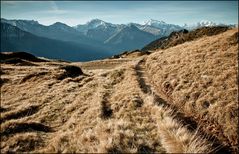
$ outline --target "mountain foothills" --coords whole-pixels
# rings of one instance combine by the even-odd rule
[[[1,51],[25,51],[43,57],[61,59],[72,61],[86,61],[99,59],[117,54],[123,51],[127,51],[131,50],[140,49],[154,40],[167,36],[172,32],[181,30],[185,28],[191,29],[203,26],[212,26],[217,24],[208,22],[201,22],[195,26],[191,27],[185,24],[185,27],[172,24],[168,24],[162,21],[152,20],[152,19],[142,24],[133,23],[127,24],[112,24],[98,19],[94,19],[84,24],[77,25],[72,27],[60,22],[57,22],[48,26],[43,25],[33,20],[9,20],[1,18],[1,45],[2,43]]]

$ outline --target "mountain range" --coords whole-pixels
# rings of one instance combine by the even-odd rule
[[[88,45],[79,43],[69,42],[47,38],[35,35],[31,33],[22,30],[15,26],[5,23],[1,23],[1,52],[4,51],[23,51],[28,52],[37,56],[50,58],[54,59],[58,59],[74,61],[87,61],[97,59],[105,58],[111,55],[110,53],[101,49],[96,48],[93,46]]]
[[[186,28],[189,29],[193,29],[197,27],[216,25],[215,23],[202,22],[193,27],[187,25],[181,26],[151,19],[143,24],[134,23],[124,24],[113,24],[97,19],[93,19],[85,24],[81,24],[74,26],[69,26],[65,23],[57,22],[48,26],[40,24],[38,21],[30,20],[9,20],[1,18],[1,51],[26,51],[36,55],[37,56],[45,56],[48,58],[58,58],[73,61],[85,61],[99,59],[117,54],[123,51],[127,51],[131,50],[140,49],[151,42],[162,37],[164,37],[175,31],[179,31]]]

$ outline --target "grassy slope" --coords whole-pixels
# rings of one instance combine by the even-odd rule
[[[59,65],[66,65],[66,63],[47,62],[35,63],[36,66],[16,66],[3,64],[3,73],[2,78],[5,81],[1,89],[2,98],[1,111],[1,138],[2,136],[1,149],[4,152],[10,151],[47,152],[167,152],[205,152],[209,151],[211,145],[204,139],[190,130],[175,119],[172,110],[156,105],[157,102],[150,93],[145,93],[139,82],[139,78],[135,69],[138,59],[133,59],[129,60],[110,60],[91,62],[80,64],[87,75],[74,78],[66,78],[63,80],[56,80],[64,71],[59,69]],[[181,148],[176,148],[176,143]]]
[[[238,99],[238,83],[237,79],[238,69],[238,45],[236,41],[237,30],[233,29],[216,36],[206,37],[198,40],[192,43],[190,42],[170,48],[166,50],[160,50],[147,58],[146,65],[147,70],[151,77],[152,83],[166,95],[171,102],[177,106],[190,117],[194,117],[197,121],[202,123],[201,126],[216,136],[227,145],[228,145],[238,150]]]
[[[83,63],[71,63],[82,68],[85,75],[74,78],[69,77],[62,80],[56,79],[65,73],[59,66],[70,64],[62,62],[32,62],[33,66],[25,66],[9,64],[1,64],[1,77],[1,106],[0,110],[1,114],[0,122],[1,148],[2,152],[18,151],[39,152],[175,152],[180,153],[184,152],[191,153],[199,152],[203,153],[213,151],[212,141],[201,134],[198,128],[191,128],[191,123],[186,120],[170,106],[171,100],[167,100],[165,94],[176,101],[172,102],[182,108],[183,112],[193,117],[197,117],[202,113],[207,113],[208,117],[219,119],[224,115],[232,114],[237,107],[235,97],[236,81],[236,52],[237,46],[231,45],[229,49],[227,40],[235,33],[235,29],[225,33],[193,42],[183,44],[173,48],[157,52],[148,57],[146,63],[139,63],[143,57],[135,58],[106,60]],[[190,94],[189,101],[195,92],[200,92],[199,100],[215,94],[214,98],[225,102],[231,100],[223,105],[223,111],[218,100],[207,108],[202,108],[197,102],[194,108],[190,107],[188,101],[179,101],[185,98],[184,91]],[[230,130],[224,123],[219,123],[223,129],[223,133],[229,136],[238,128],[235,123],[236,118],[225,119],[230,126]],[[210,61],[202,60],[203,54],[207,56],[215,56]],[[192,80],[197,83],[199,89],[190,88]],[[216,59],[218,63],[208,66],[206,64]],[[171,89],[171,85],[179,85],[179,90]],[[221,92],[220,86],[224,85],[224,81],[227,89]],[[219,81],[220,74],[225,74],[223,70],[232,74],[222,76]],[[208,84],[208,77],[212,78],[212,83]],[[202,80],[197,80],[201,75],[204,75]],[[197,56],[197,63],[192,59]],[[217,52],[211,53],[215,48]],[[159,93],[163,89],[165,93]],[[212,92],[209,87],[214,88]]]

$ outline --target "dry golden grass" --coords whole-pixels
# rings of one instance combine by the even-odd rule
[[[158,107],[153,101],[151,94],[145,94],[140,86],[135,68],[139,59],[132,59],[124,63],[120,60],[114,60],[115,65],[118,61],[117,67],[105,68],[105,65],[98,65],[96,69],[89,68],[82,71],[87,75],[71,78],[66,78],[62,80],[58,80],[58,76],[65,72],[59,68],[66,63],[53,64],[49,63],[42,63],[37,66],[31,67],[24,66],[3,65],[2,70],[4,73],[1,78],[6,78],[10,80],[2,85],[1,91],[2,95],[1,114],[1,138],[2,136],[1,149],[2,152],[85,152],[143,152],[188,152],[189,144],[185,145],[180,150],[167,148],[168,139],[164,140],[167,136],[165,133],[173,134],[175,130],[170,130],[164,131],[162,125],[164,121],[155,115],[163,114],[169,120],[172,115],[168,113],[166,108]],[[178,121],[171,119],[174,124],[175,129],[181,129],[185,130],[181,134],[193,139],[192,133]],[[195,152],[205,152],[207,149],[199,149],[205,146],[210,148],[210,144],[202,141],[202,145],[196,145]],[[201,139],[199,135],[195,138]],[[112,64],[112,59],[108,61]],[[75,65],[83,65],[81,64],[75,63]],[[177,141],[177,137],[172,139]],[[165,127],[170,126],[166,123]]]
[[[174,108],[169,105],[171,102],[158,88],[165,90],[170,89],[166,92],[181,109],[185,113],[193,117],[207,112],[208,117],[220,119],[218,113],[227,115],[237,108],[234,101],[235,93],[233,89],[235,73],[234,67],[235,63],[231,61],[234,57],[229,54],[223,55],[216,52],[212,54],[205,52],[209,56],[218,55],[220,63],[224,64],[219,66],[213,65],[213,68],[206,66],[200,60],[204,53],[204,48],[211,51],[210,45],[220,52],[221,47],[217,47],[218,41],[224,40],[223,48],[227,43],[224,38],[228,38],[236,31],[229,31],[221,35],[196,41],[150,55],[146,62],[139,64],[143,57],[120,59],[112,59],[82,63],[50,62],[32,62],[32,66],[23,66],[11,64],[2,64],[1,69],[1,116],[0,120],[1,126],[0,132],[1,138],[1,152],[30,152],[37,153],[41,152],[52,153],[60,152],[65,153],[97,153],[117,153],[121,152],[142,153],[202,153],[215,152],[215,144],[197,129],[188,128],[192,124],[184,119]],[[201,110],[195,107],[193,113],[187,102],[181,101],[181,94],[186,91],[195,98],[205,99],[215,93],[215,108]],[[216,73],[221,73],[225,66],[229,75],[223,76],[227,88],[231,86],[230,90],[222,92],[217,86],[211,87],[215,91],[207,92],[208,88],[200,89],[192,89],[190,82],[198,76],[204,75],[203,80],[196,80],[199,88],[206,85],[224,85],[217,78]],[[231,128],[221,123],[223,133],[229,135],[237,129],[236,124],[231,124],[236,119],[224,120],[230,124]],[[84,74],[78,76],[63,69],[65,65],[81,66]],[[224,110],[218,110],[223,107],[216,101],[224,99],[221,95],[228,97],[223,100],[231,100],[231,102],[224,106]],[[198,61],[197,68],[205,68],[202,70],[194,69],[194,61]],[[182,91],[175,91],[179,83]],[[235,44],[230,46],[230,51],[234,51]],[[172,54],[181,55],[180,60]],[[193,51],[200,51],[195,56]],[[189,72],[190,78],[184,74]],[[205,57],[204,61],[211,64]],[[176,76],[183,77],[183,81]],[[194,56],[198,57],[192,61]],[[198,75],[201,70],[203,74]],[[191,51],[190,46],[195,50]],[[197,102],[195,105],[201,104]]]
[[[206,130],[215,136],[225,144],[234,150],[238,152],[238,83],[237,79],[238,69],[238,33],[237,29],[233,29],[218,35],[209,37],[205,37],[196,41],[186,43],[164,50],[160,50],[149,56],[146,61],[146,69],[153,83],[161,94],[167,96],[167,100],[177,106],[183,112],[187,115],[194,118]]]
[[[175,115],[174,116],[174,111],[169,108],[163,108],[162,106],[156,107],[154,105],[154,107],[151,112],[155,114],[153,115],[160,120],[157,121],[161,121],[158,124],[158,129],[161,136],[161,141],[162,145],[166,150],[169,153],[206,153],[215,152],[215,149],[211,148],[213,143],[210,144],[205,138],[206,137],[201,137],[197,129],[193,132],[190,131],[186,128],[181,123],[174,119]]]

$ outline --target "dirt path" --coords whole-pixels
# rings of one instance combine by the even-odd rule
[[[198,127],[196,122],[189,118],[191,117],[186,117],[184,114],[180,113],[178,108],[174,106],[166,100],[171,100],[165,96],[162,92],[158,92],[154,86],[150,81],[144,66],[144,59],[141,59],[137,65],[136,64],[135,70],[137,74],[140,87],[145,94],[152,95],[153,99],[154,99],[154,103],[156,103],[156,105],[161,105],[166,108],[171,108],[176,116],[177,120],[181,121],[186,126],[191,130],[195,130]]]
[[[4,66],[4,70],[7,74],[6,79],[14,74],[13,78],[3,86],[3,103],[1,107],[1,116],[0,120],[1,126],[1,134],[2,140],[1,149],[6,152],[23,151],[32,151],[37,153],[42,152],[76,152],[91,153],[96,152],[103,153],[107,152],[148,153],[158,152],[163,153],[181,153],[210,152],[211,145],[202,136],[198,131],[197,124],[186,117],[175,107],[171,105],[165,96],[158,92],[150,81],[144,66],[144,58],[135,59],[105,60],[101,62],[90,62],[82,64],[76,63],[72,65],[83,66],[83,71],[86,75],[73,78],[69,77],[61,80],[55,78],[63,72],[55,65],[51,68],[44,64],[38,67],[13,67],[10,71],[8,66]],[[40,76],[37,75],[22,82],[22,78],[40,71],[48,72]]]
[[[153,83],[150,80],[150,78],[147,73],[145,66],[145,58],[142,58],[135,67],[135,70],[137,74],[137,77],[140,87],[145,94],[150,95],[153,97],[154,103],[155,104],[162,107],[166,112],[169,108],[173,113],[171,114],[175,115],[172,118],[181,123],[187,129],[191,132],[196,132],[201,136],[206,136],[207,140],[212,143],[212,149],[216,152],[221,153],[228,153],[230,152],[228,147],[223,146],[218,139],[217,139],[213,136],[205,132],[204,131],[200,125],[194,120],[190,117],[186,116],[177,106],[173,105],[172,100],[172,99],[166,96],[163,91],[162,91],[155,87]]]

